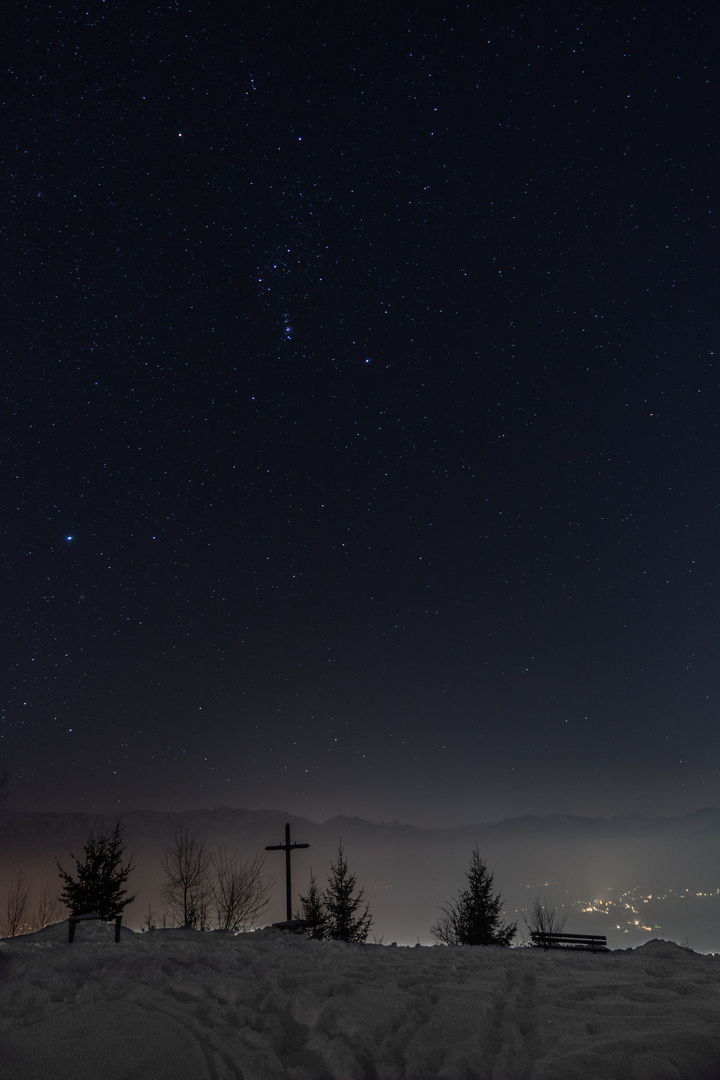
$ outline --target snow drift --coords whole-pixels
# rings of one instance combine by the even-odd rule
[[[67,943],[67,922],[0,944],[0,1075],[6,1080],[359,1080],[492,1078],[498,1080],[710,1080],[720,1078],[720,957],[698,955],[672,944],[655,940],[633,951],[591,954],[523,949],[404,947],[313,942],[272,931],[236,936],[179,929],[135,933],[126,929],[115,945],[112,926],[83,922],[72,945]]]

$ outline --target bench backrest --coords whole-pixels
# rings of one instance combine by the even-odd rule
[[[602,935],[583,935],[532,931],[531,936],[533,944],[547,948],[559,945],[565,945],[579,947],[583,946],[588,947],[593,951],[597,950],[603,950],[607,948],[607,938]]]

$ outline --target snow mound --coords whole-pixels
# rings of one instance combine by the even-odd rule
[[[670,959],[678,959],[679,955],[697,955],[688,947],[679,945],[675,942],[658,939],[652,939],[635,949],[629,951],[634,951],[643,955],[651,955],[657,957],[664,957]]]
[[[111,925],[83,923],[73,944],[68,944],[66,922],[25,937],[0,942],[0,1075],[9,1080],[289,1080],[431,1080],[717,1080],[720,1074],[720,958],[698,955],[666,942],[651,942],[636,951],[595,954],[483,948],[399,947],[313,942],[291,934],[203,934],[185,929],[125,934],[116,945]]]

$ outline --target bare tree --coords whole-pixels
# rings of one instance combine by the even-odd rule
[[[212,875],[211,887],[218,929],[237,932],[249,930],[256,922],[260,914],[270,902],[270,891],[274,882],[267,877],[264,853],[242,861],[236,853],[230,858],[223,846],[211,857]]]
[[[6,896],[3,912],[4,929],[7,937],[14,937],[24,929],[29,929],[27,924],[30,907],[30,887],[22,871],[19,871]]]
[[[529,914],[523,917],[527,928],[530,933],[556,934],[561,933],[566,923],[567,913],[559,914],[556,907],[548,907],[545,897],[541,903],[540,898],[536,896]]]
[[[198,839],[180,826],[176,832],[172,846],[167,850],[162,862],[165,880],[162,886],[162,896],[176,918],[184,925],[204,929],[208,928],[208,909],[212,894],[210,879],[210,861],[204,840]]]
[[[34,929],[41,929],[50,924],[59,920],[60,912],[60,903],[57,897],[54,887],[51,887],[50,882],[46,881],[40,893],[36,907],[32,918],[32,922]]]

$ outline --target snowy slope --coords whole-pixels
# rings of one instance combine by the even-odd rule
[[[236,937],[177,929],[138,934],[127,931],[115,945],[111,926],[83,923],[73,946],[68,944],[66,922],[36,934],[0,942],[0,1076],[5,1080],[297,1080],[423,1078],[525,1080],[718,1080],[720,1071],[720,957],[695,955],[673,944],[652,942],[636,950],[598,955],[480,948],[402,947],[321,943],[264,932]]]

